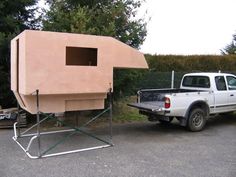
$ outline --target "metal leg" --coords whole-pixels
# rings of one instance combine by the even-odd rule
[[[14,134],[14,138],[17,139],[18,138],[17,129],[17,124],[19,123],[15,122],[13,126]]]
[[[37,106],[37,132],[38,146],[38,155],[40,158],[41,154],[41,149],[40,134],[40,122],[39,124],[40,120],[40,116],[39,105],[39,90],[36,90],[36,100],[37,104],[36,102]]]
[[[19,103],[17,103],[17,110],[18,108],[17,115],[17,119],[18,125],[19,125],[17,129],[18,131],[18,136],[21,136],[20,125],[21,122],[20,109]]]
[[[70,129],[66,129],[62,130],[54,131],[41,132],[40,129],[40,124],[50,119],[56,119],[56,120],[64,125],[69,126],[63,122],[59,120],[52,114],[45,114],[39,111],[39,92],[40,91],[36,90],[37,114],[37,123],[29,128],[23,132],[17,134],[17,121],[14,125],[14,135],[13,139],[22,149],[27,155],[30,158],[37,159],[35,158],[40,158],[49,157],[67,154],[86,151],[91,150],[109,147],[113,146],[112,141],[112,91],[113,90],[109,89],[108,98],[109,103],[108,108],[104,110],[100,113],[79,127],[70,127]],[[77,133],[81,133],[101,142],[106,144],[103,145],[92,147],[61,152],[53,153],[49,154],[48,152],[50,151],[60,144],[64,143],[68,138]],[[93,134],[83,130],[81,128],[88,126],[91,123],[101,117],[104,113],[108,112],[109,110],[109,131],[110,135],[109,137],[109,141],[102,139]],[[50,147],[42,152],[41,149],[41,142],[40,137],[43,135],[55,134],[59,133],[63,133],[66,132],[72,132],[63,138],[59,140],[54,144]],[[31,147],[31,146],[35,141],[37,138],[38,148],[38,154],[37,156],[31,155],[29,151]],[[28,144],[26,148],[20,143],[18,139],[20,138],[24,138],[25,137],[31,137]],[[36,127],[36,133],[26,134],[29,130],[31,130]],[[45,116],[41,121],[40,119],[40,115]]]
[[[74,113],[76,114],[76,126],[80,125],[79,124],[78,117],[79,119],[78,112]]]
[[[112,127],[112,122],[113,116],[112,118],[113,113],[112,108],[113,110],[112,96],[112,88],[110,88],[109,91],[109,119],[110,133],[110,142],[112,145],[112,130],[113,132]]]

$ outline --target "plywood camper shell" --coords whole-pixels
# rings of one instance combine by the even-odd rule
[[[104,109],[104,101],[109,88],[113,86],[113,68],[147,68],[147,64],[142,53],[115,39],[110,37],[65,33],[26,30],[20,34],[11,41],[11,89],[14,93],[21,107],[31,113],[36,113],[36,99],[34,93],[37,89],[39,90],[40,108],[41,112],[61,112],[79,110]]]

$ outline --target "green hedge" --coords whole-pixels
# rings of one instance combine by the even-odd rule
[[[187,72],[200,71],[219,71],[217,70],[226,71],[236,71],[236,55],[194,55],[190,56],[170,55],[152,55],[146,54],[145,57],[149,65],[150,70],[153,71],[171,71],[171,70]]]

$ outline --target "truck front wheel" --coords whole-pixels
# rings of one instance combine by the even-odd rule
[[[199,131],[201,131],[204,127],[206,123],[206,115],[205,111],[199,108],[194,108],[196,109],[193,109],[190,113],[188,120],[188,122],[187,126],[189,130],[194,132]]]

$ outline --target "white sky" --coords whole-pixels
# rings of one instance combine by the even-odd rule
[[[147,10],[146,19],[152,18],[148,21],[147,30],[147,36],[145,41],[141,48],[142,53],[158,54],[179,54],[183,55],[200,54],[220,54],[220,50],[232,41],[232,35],[236,33],[236,0],[146,0],[139,11],[138,16],[142,17]],[[40,0],[39,5],[45,7],[44,2],[46,0]]]
[[[232,36],[236,31],[236,0],[147,0],[140,10],[139,15],[143,15],[145,10],[147,10],[146,18],[150,17],[151,19],[148,23],[146,40],[140,50],[145,53],[156,54],[182,54],[186,55],[197,54],[220,54],[220,50],[232,41]]]

